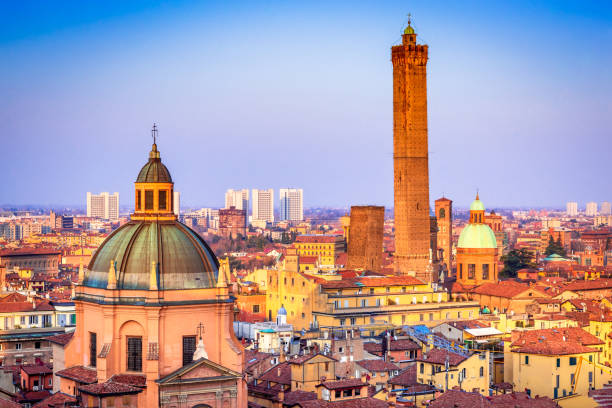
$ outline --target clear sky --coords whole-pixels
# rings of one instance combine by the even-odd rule
[[[428,73],[431,201],[444,194],[460,206],[468,205],[478,188],[485,206],[563,206],[566,201],[612,201],[612,3],[608,1],[433,1],[359,2],[301,1],[226,2],[180,1],[153,2],[108,0],[99,2],[23,1],[0,3],[0,204],[84,204],[86,192],[120,191],[122,204],[132,203],[132,184],[150,149],[150,129],[154,121],[159,125],[159,148],[186,205],[221,206],[226,188],[303,187],[305,206],[371,204],[392,206],[392,72],[389,47],[398,43],[409,11],[420,40],[430,46]]]

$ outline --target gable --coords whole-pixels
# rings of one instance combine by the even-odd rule
[[[513,296],[514,299],[519,299],[529,298],[533,299],[540,298],[550,298],[550,296],[549,295],[545,293],[532,288],[530,288],[526,290],[517,294],[517,295]]]
[[[193,380],[197,379],[204,380],[207,378],[228,377],[240,378],[241,374],[213,362],[203,357],[202,359],[195,361],[156,381],[161,384],[171,384],[175,382],[180,382],[191,379]]]
[[[335,361],[331,358],[321,354],[317,354],[317,355],[305,362],[305,364],[309,364],[322,363]]]

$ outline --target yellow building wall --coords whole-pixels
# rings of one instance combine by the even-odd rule
[[[327,265],[335,265],[336,250],[336,243],[305,243],[295,242],[294,245],[297,249],[298,255],[303,256],[315,256],[319,258],[320,264]]]
[[[448,390],[456,386],[461,386],[462,390],[471,392],[476,389],[483,395],[488,395],[490,374],[489,371],[489,365],[490,357],[488,352],[483,353],[478,353],[473,355],[455,367],[451,367],[448,373]],[[444,365],[434,364],[419,361],[417,364],[417,381],[421,383],[434,385],[442,390],[447,389],[447,374],[444,370]],[[465,375],[460,385],[459,380],[460,376],[464,371]],[[432,375],[432,366],[434,371]]]
[[[590,357],[597,362],[597,353],[588,353],[572,355],[554,356],[549,356],[534,354],[529,354],[513,352],[511,358],[513,369],[512,381],[516,390],[524,391],[526,389],[530,390],[532,396],[538,395],[555,398],[554,389],[558,388],[556,398],[562,397],[571,393],[572,388],[571,381],[572,375],[577,375],[578,360],[582,355],[587,361]],[[589,386],[589,372],[592,372],[594,384],[598,389],[612,379],[610,374],[589,364],[583,362],[577,379],[576,393],[584,395],[588,394]],[[576,358],[576,365],[570,365],[570,357]],[[557,359],[560,359],[560,367],[557,367]],[[524,359],[528,355],[528,362]],[[557,375],[559,383],[557,387]]]
[[[316,283],[297,272],[286,271],[282,270],[267,270],[267,287],[266,294],[267,298],[266,307],[266,319],[275,320],[277,312],[282,305],[287,311],[287,323],[292,324],[294,330],[309,329],[312,318],[313,303],[315,294]]]
[[[311,392],[318,392],[316,385],[320,383],[322,376],[329,380],[335,379],[335,361],[323,355],[318,355],[302,364],[291,364],[291,371],[292,391],[301,390]]]

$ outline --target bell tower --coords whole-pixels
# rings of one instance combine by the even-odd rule
[[[429,201],[427,102],[426,69],[428,58],[428,45],[417,44],[417,36],[409,21],[402,37],[402,44],[392,47],[391,53],[393,68],[393,115],[394,153],[394,206],[395,228],[395,273],[399,275],[413,275],[427,283],[431,282],[430,251],[430,224]]]

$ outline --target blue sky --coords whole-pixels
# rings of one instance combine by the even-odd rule
[[[449,2],[430,1],[382,2],[141,2],[1,2],[0,9],[0,138],[3,154],[0,163],[0,204],[84,204],[86,191],[120,191],[122,204],[132,202],[132,184],[150,149],[150,129],[154,121],[160,128],[159,148],[186,205],[221,206],[226,188],[303,187],[306,206],[372,204],[392,206],[392,101],[390,47],[398,42],[409,11],[421,42],[429,44],[428,84],[431,200],[445,194],[459,206],[468,205],[478,188],[486,206],[563,206],[566,201],[612,201],[611,153],[612,149],[612,3],[577,1]]]

